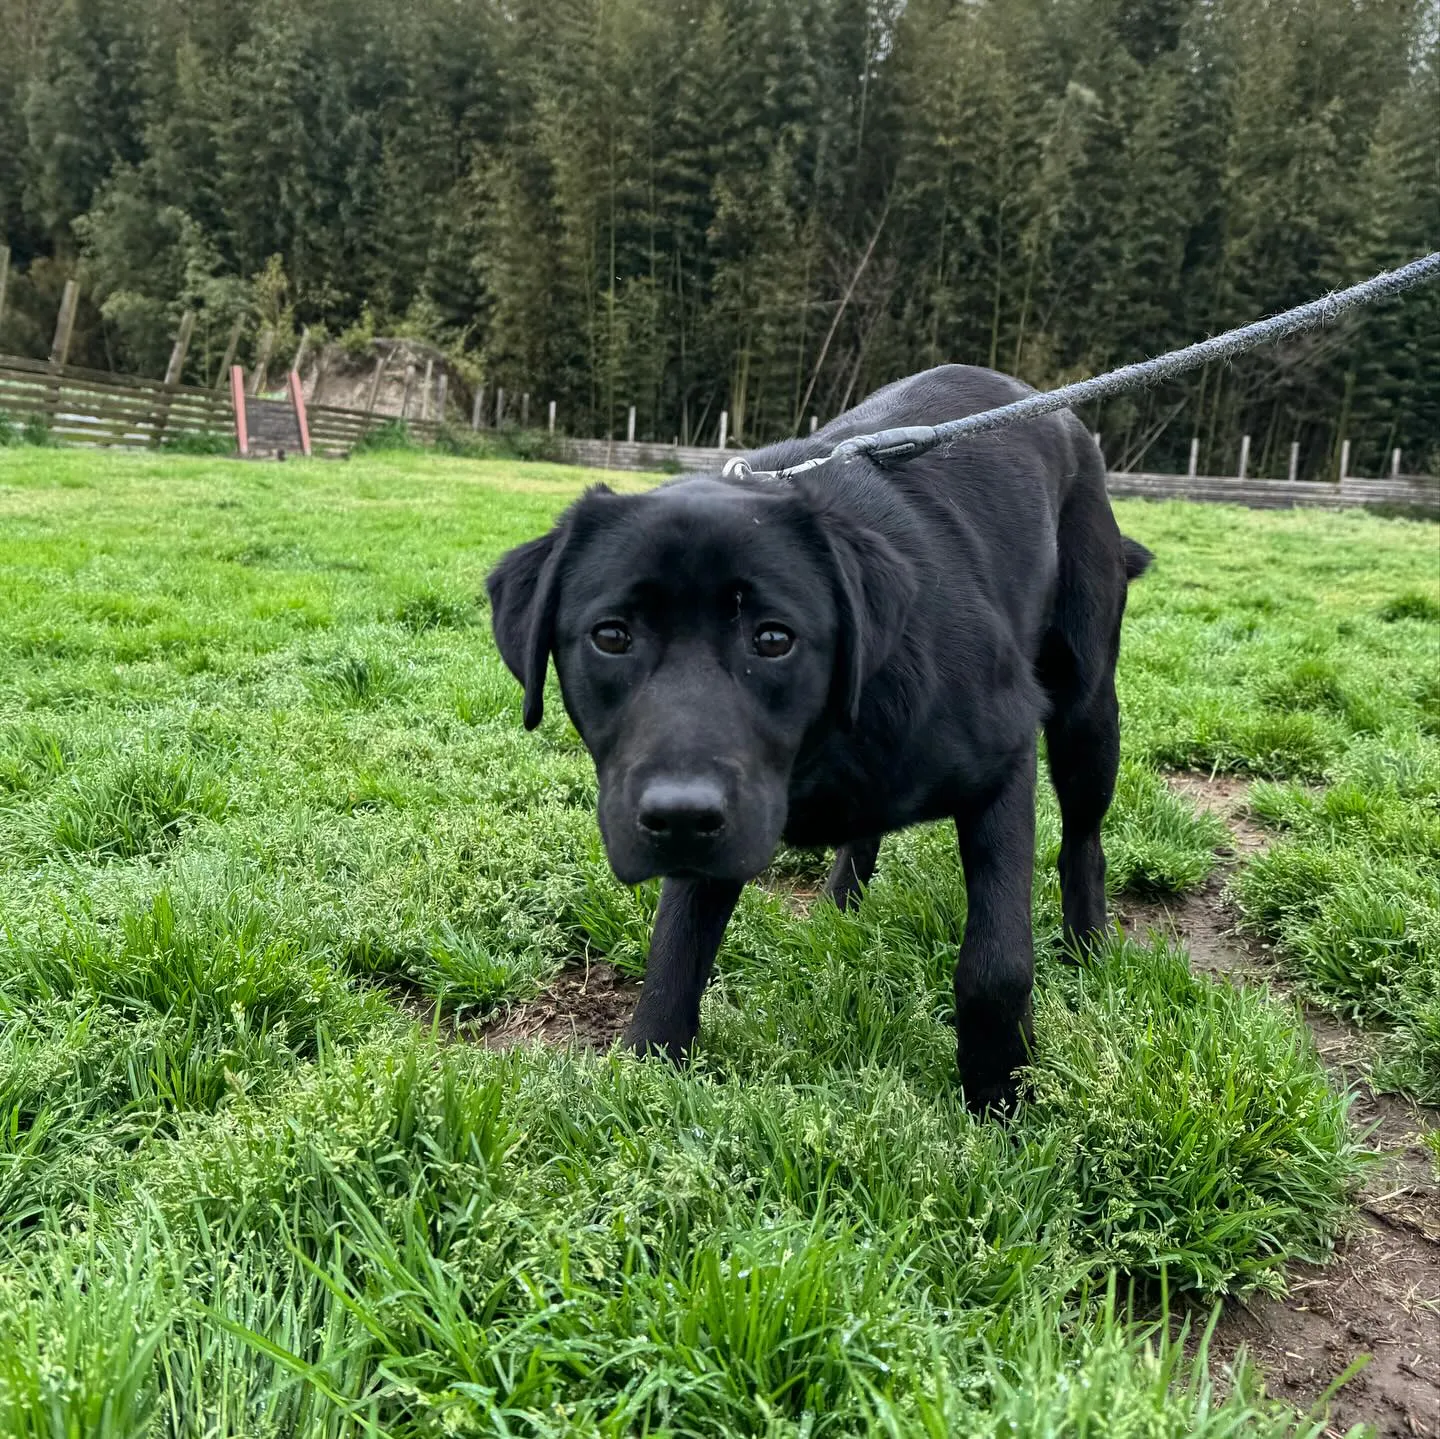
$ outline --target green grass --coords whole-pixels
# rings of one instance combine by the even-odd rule
[[[489,638],[482,577],[502,549],[539,531],[588,476],[548,465],[386,453],[333,465],[10,449],[0,465],[0,1432],[19,1435],[845,1434],[1268,1435],[1321,1432],[1265,1401],[1243,1366],[1219,1395],[1165,1317],[1166,1296],[1279,1288],[1288,1260],[1323,1257],[1347,1220],[1360,1160],[1344,1112],[1292,1007],[1189,974],[1183,952],[1115,942],[1082,971],[1060,961],[1054,803],[1042,794],[1035,920],[1041,951],[1033,1098],[1009,1128],[972,1122],[955,1093],[948,976],[965,900],[952,837],[940,826],[892,838],[859,913],[795,916],[781,891],[823,861],[791,852],[738,909],[704,1013],[703,1054],[685,1074],[614,1055],[502,1054],[439,1039],[397,1000],[401,989],[473,1018],[537,993],[561,965],[596,955],[639,973],[656,895],[615,885],[595,834],[593,768],[557,704],[534,736]],[[1361,516],[1260,515],[1171,504],[1120,506],[1123,525],[1160,555],[1135,594],[1122,677],[1127,756],[1109,829],[1112,885],[1152,897],[1204,884],[1224,831],[1165,787],[1163,766],[1217,767],[1257,777],[1252,806],[1278,840],[1234,881],[1246,920],[1274,935],[1313,991],[1380,1028],[1387,1081],[1423,1092],[1440,1047],[1420,1021],[1435,970],[1436,699],[1432,669],[1434,528]]]
[[[1134,588],[1122,675],[1131,761],[1229,771],[1257,778],[1248,798],[1251,814],[1271,832],[1272,844],[1244,864],[1228,888],[1248,928],[1274,943],[1308,999],[1378,1030],[1377,1084],[1440,1104],[1440,561],[1436,526],[1353,515],[1256,515],[1170,506],[1145,511],[1145,537],[1163,557],[1155,585]]]

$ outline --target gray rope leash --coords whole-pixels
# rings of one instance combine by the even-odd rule
[[[1400,292],[1440,275],[1440,250],[1405,265],[1287,311],[1154,358],[939,425],[895,428],[843,440],[832,452],[776,471],[756,471],[740,456],[727,461],[722,473],[783,481],[836,460],[844,462],[864,454],[882,464],[906,460],[925,453],[950,440],[996,430],[1066,408],[1155,383],[1210,362],[1232,357],[1256,346],[1326,324],[1353,308]]]

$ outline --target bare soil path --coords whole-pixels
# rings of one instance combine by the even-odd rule
[[[1291,1265],[1289,1293],[1280,1300],[1263,1297],[1228,1309],[1217,1331],[1212,1359],[1227,1362],[1243,1344],[1254,1359],[1270,1392],[1307,1411],[1356,1357],[1370,1356],[1364,1369],[1342,1387],[1329,1404],[1329,1432],[1342,1436],[1355,1424],[1370,1424],[1381,1439],[1440,1439],[1440,1187],[1419,1135],[1440,1122],[1440,1113],[1373,1090],[1365,1079],[1369,1044],[1363,1032],[1318,1009],[1302,1008],[1323,1063],[1355,1096],[1351,1117],[1380,1156],[1361,1194],[1359,1221],[1328,1266]],[[1223,897],[1225,881],[1236,864],[1269,841],[1246,815],[1244,782],[1186,774],[1167,777],[1173,788],[1219,816],[1231,831],[1232,844],[1204,889],[1166,904],[1124,902],[1117,906],[1123,927],[1142,942],[1150,932],[1172,935],[1188,946],[1192,967],[1240,984],[1265,985],[1280,998],[1295,991],[1268,949],[1242,936]]]

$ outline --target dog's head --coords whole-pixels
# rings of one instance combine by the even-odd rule
[[[626,497],[597,486],[570,508],[550,533],[508,553],[487,579],[500,655],[524,688],[526,728],[540,724],[548,663],[553,653],[566,709],[595,762],[600,785],[599,822],[611,865],[623,883],[676,873],[749,880],[768,864],[786,822],[790,773],[803,747],[834,727],[854,725],[863,689],[897,644],[915,584],[909,563],[881,536],[827,511],[822,502],[792,487],[770,491],[707,480],[693,480]]]

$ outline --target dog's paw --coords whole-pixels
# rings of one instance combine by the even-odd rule
[[[959,1079],[966,1106],[979,1119],[993,1118],[1005,1122],[1015,1114],[1029,1090],[1027,1065],[1030,1059],[1030,1047],[1028,1043],[1003,1056],[994,1052],[958,1056]]]
[[[1065,929],[1059,957],[1066,964],[1077,968],[1087,966],[1094,955],[1112,939],[1125,937],[1123,927],[1113,918],[1102,917],[1099,923],[1083,930]]]
[[[693,1037],[658,1034],[632,1026],[625,1034],[623,1040],[624,1046],[641,1058],[665,1058],[677,1066],[683,1065],[687,1058],[693,1042]]]
[[[1013,1074],[999,1080],[982,1081],[962,1079],[962,1089],[968,1110],[978,1119],[996,1119],[1003,1123],[1008,1121],[1018,1109],[1021,1097],[1021,1086]]]

